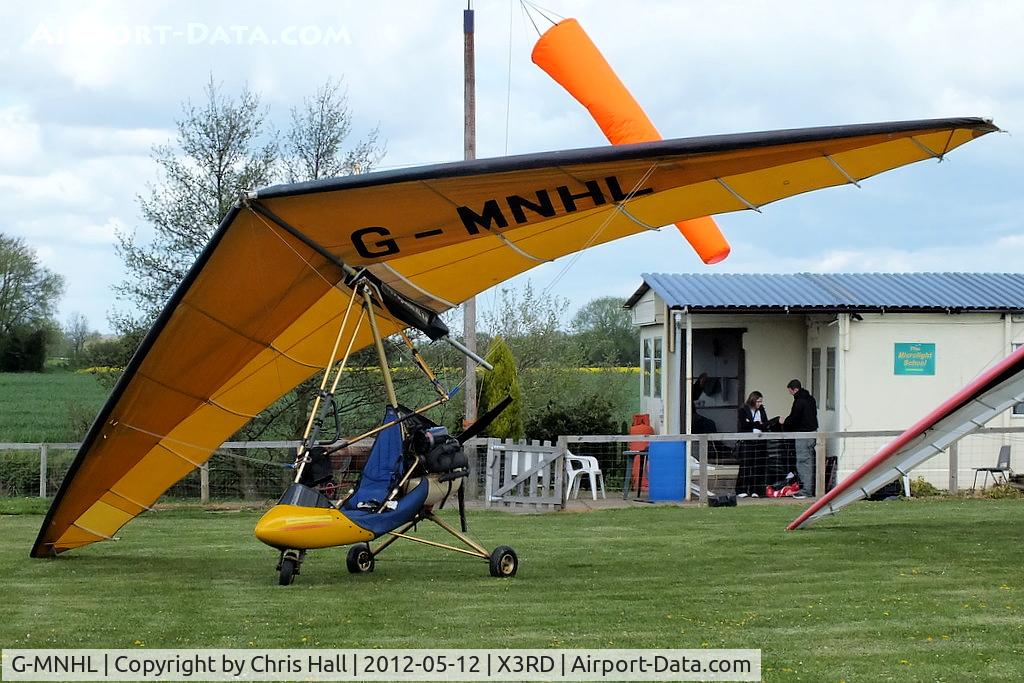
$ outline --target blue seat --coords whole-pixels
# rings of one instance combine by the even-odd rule
[[[347,518],[378,537],[412,520],[421,509],[429,491],[429,483],[425,477],[415,488],[396,500],[395,508],[380,508],[404,475],[402,431],[398,423],[383,430],[378,434],[362,472],[355,491],[343,504],[341,510]],[[390,406],[385,413],[383,424],[397,419],[397,412]]]

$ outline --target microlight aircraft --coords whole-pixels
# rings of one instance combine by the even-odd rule
[[[436,316],[486,289],[539,265],[586,248],[689,219],[760,207],[776,200],[825,187],[856,183],[887,170],[926,159],[941,159],[953,149],[999,128],[982,118],[951,118],[813,128],[659,141],[452,163],[270,187],[241,196],[158,318],[91,427],[47,515],[30,554],[44,558],[109,539],[135,516],[149,509],[166,489],[205,462],[214,450],[253,417],[308,377],[331,369],[341,339],[353,351],[413,326],[437,341],[448,337]],[[381,486],[363,502],[381,505],[354,511],[327,502],[300,478],[260,524],[259,536],[282,551],[279,567],[282,583],[294,575],[304,547],[278,534],[289,511],[307,520],[311,547],[398,539],[406,522],[388,504],[426,520],[449,490],[446,472],[429,472],[425,462],[431,437],[450,444],[444,434],[433,434],[405,453],[418,465],[401,486]],[[391,395],[379,440],[397,438],[388,429],[415,426]],[[468,542],[470,553],[490,562],[500,576],[514,573],[516,559],[504,550],[496,555]],[[314,441],[308,441],[297,457],[301,475],[314,464]],[[359,570],[372,567],[372,551],[361,545],[349,562]],[[433,428],[423,422],[413,431],[426,432]]]

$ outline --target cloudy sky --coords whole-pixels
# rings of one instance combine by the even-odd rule
[[[867,180],[861,188],[840,187],[786,200],[762,210],[720,216],[719,223],[734,247],[732,257],[716,267],[703,266],[673,228],[592,250],[566,268],[567,259],[530,272],[534,284],[580,304],[603,293],[627,296],[639,285],[641,272],[937,271],[1020,271],[1024,250],[1024,2],[823,2],[543,0],[543,8],[578,18],[666,138],[814,126],[958,116],[988,116],[1009,134],[993,134],[955,151],[944,162],[924,162]],[[462,12],[466,3],[452,0],[209,3],[192,1],[102,2],[36,2],[6,14],[0,32],[0,194],[0,231],[27,239],[47,266],[68,280],[60,320],[79,311],[95,329],[108,330],[107,313],[118,305],[110,287],[124,276],[114,248],[116,230],[146,232],[136,199],[156,177],[151,147],[172,140],[183,101],[198,101],[210,75],[233,94],[246,84],[261,95],[277,128],[286,127],[290,109],[329,78],[345,78],[358,137],[378,124],[388,149],[384,168],[462,159]],[[581,107],[529,61],[537,33],[518,0],[476,0],[478,157],[602,145],[606,141]],[[551,24],[534,12],[540,30]]]

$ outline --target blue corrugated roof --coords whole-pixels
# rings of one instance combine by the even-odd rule
[[[1024,273],[871,273],[721,274],[676,274],[646,273],[642,275],[644,283],[626,303],[631,307],[650,287],[672,308],[688,308],[692,310],[772,309],[869,310],[927,310],[936,311],[975,310],[1024,311]]]

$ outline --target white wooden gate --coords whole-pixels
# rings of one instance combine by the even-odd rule
[[[558,510],[564,506],[564,449],[546,442],[501,440],[488,438],[485,506],[512,509]]]

